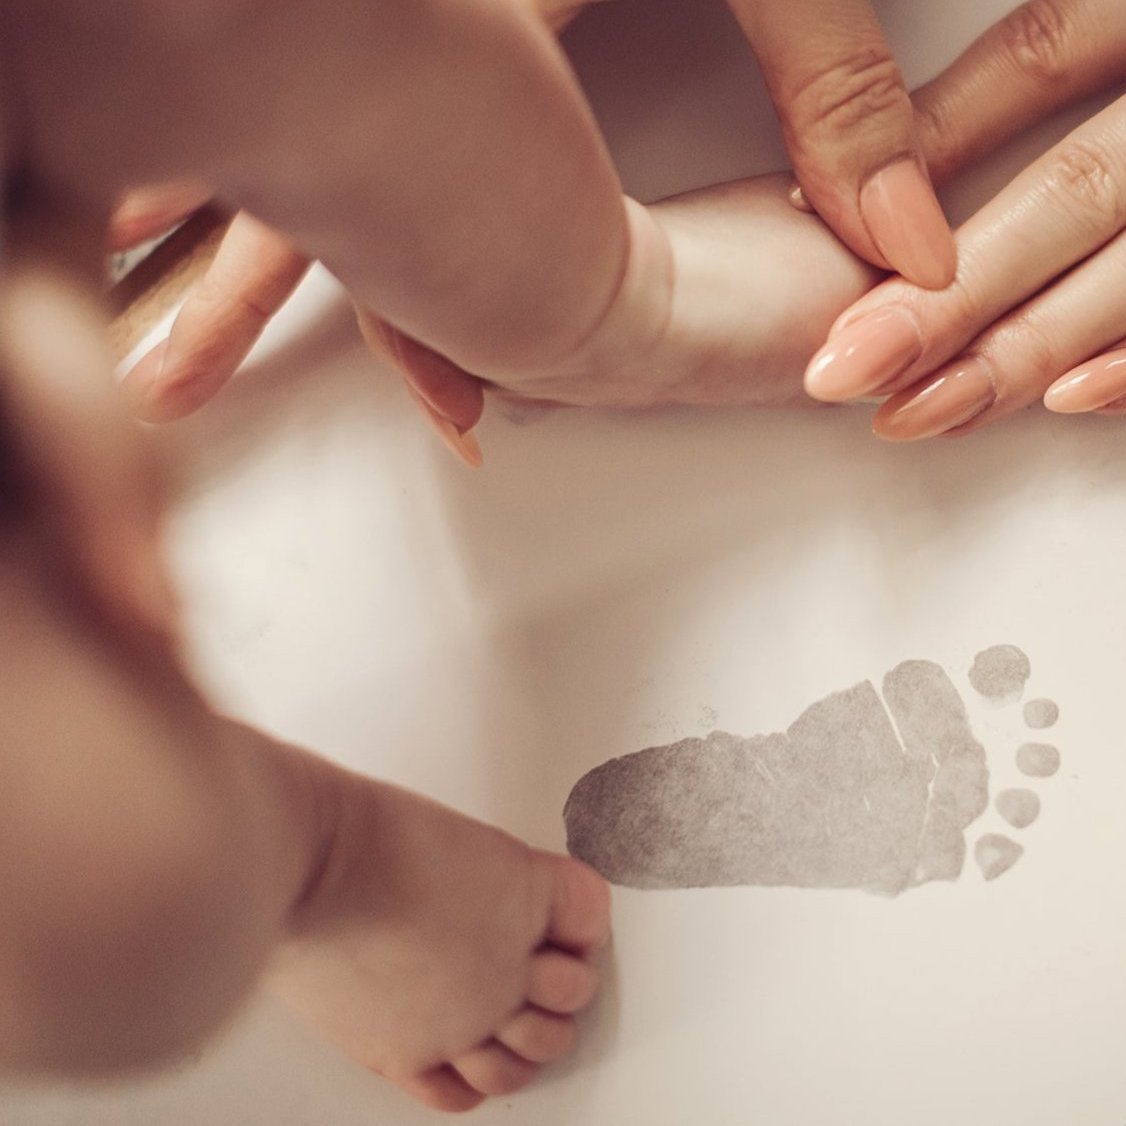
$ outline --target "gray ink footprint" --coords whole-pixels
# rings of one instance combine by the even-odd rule
[[[619,885],[640,888],[776,886],[860,889],[891,896],[932,880],[954,880],[962,873],[967,851],[966,831],[989,807],[989,772],[984,748],[972,733],[963,699],[944,670],[932,661],[912,660],[897,665],[883,679],[882,696],[868,680],[814,703],[783,733],[742,737],[720,731],[616,758],[587,773],[574,787],[563,810],[569,851]],[[1018,701],[1031,670],[1026,655],[1014,646],[997,646],[977,654],[968,680],[980,694],[998,704]],[[1008,836],[991,833],[975,842],[974,857],[986,880],[1011,869],[1024,849]],[[1016,830],[1026,828],[1039,816],[1040,800],[1031,789],[1004,789],[994,800],[999,815]],[[1044,779],[1059,769],[1059,751],[1045,743],[1028,742],[1016,752],[1017,767],[1028,776]],[[1053,724],[1059,712],[1050,700],[1026,704],[1024,721],[1038,730]]]

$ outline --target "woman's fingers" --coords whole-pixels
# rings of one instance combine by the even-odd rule
[[[127,193],[118,204],[111,217],[108,235],[109,249],[113,251],[125,250],[157,236],[170,229],[208,201],[212,192],[204,185],[196,182],[184,181],[138,188]]]
[[[1126,235],[1121,235],[1107,247],[978,337],[966,351],[925,381],[891,397],[875,415],[874,431],[889,440],[914,440],[952,432],[960,433],[980,428],[1039,399],[1059,375],[1120,341],[1126,313],[1126,290]],[[1103,406],[1126,393],[1126,379],[1121,368],[1109,378],[1089,380],[1081,385],[1090,408]]]
[[[847,311],[807,373],[807,387],[816,397],[839,400],[872,393],[892,394],[873,421],[877,434],[896,441],[975,430],[1043,396],[1052,410],[1120,412],[1126,391],[1126,355],[1119,351],[1126,305],[1114,299],[1126,277],[1126,252],[1120,232],[1126,223],[1126,101],[1120,101],[1087,123],[1020,176],[958,232],[960,270],[954,286],[940,295],[929,294],[893,280]],[[1116,0],[1030,0],[984,34],[952,67],[915,94],[920,130],[932,171],[939,181],[1059,106],[1126,79],[1126,7]]]
[[[243,212],[236,215],[207,271],[189,293],[167,339],[142,358],[126,377],[123,385],[134,400],[138,415],[150,422],[165,422],[183,417],[206,403],[233,375],[272,318],[306,274],[311,262],[288,239]]]
[[[134,352],[138,345],[167,317],[176,312],[191,286],[209,269],[231,222],[231,215],[212,203],[198,209],[132,265],[115,283],[107,296],[111,312],[108,336],[115,359],[119,363]]]
[[[311,262],[284,237],[242,211],[231,222],[210,262],[189,291],[168,338],[151,349],[129,372],[122,383],[138,414],[148,422],[165,422],[184,417],[211,399],[237,370],[269,322],[306,273]],[[359,311],[360,328],[369,346],[402,374],[414,401],[445,443],[466,463],[477,468],[482,462],[480,448],[471,431],[484,409],[482,382],[369,314]]]
[[[868,0],[729,0],[755,51],[780,117],[788,149],[804,196],[848,247],[868,261],[898,273],[923,286],[940,289],[951,281],[956,263],[953,238],[930,183],[916,137],[912,105],[900,73]]]
[[[1121,400],[1126,399],[1126,339],[1118,342],[1110,350],[1087,360],[1058,378],[1044,395],[1044,405],[1056,413],[1082,413],[1092,411],[1120,413],[1126,406]]]
[[[1069,103],[1126,80],[1126,5],[1119,0],[1029,0],[984,33],[945,71],[913,94],[920,140],[934,181],[944,182],[961,169],[974,163],[1002,142]]]
[[[953,358],[986,328],[1117,236],[1126,222],[1126,103],[1124,99],[1100,113],[1022,173],[958,231],[959,269],[954,285],[939,293],[926,292],[899,279],[886,282],[853,306],[836,323],[828,341],[806,369],[806,388],[814,398],[838,402],[875,393],[888,394],[906,389]]]

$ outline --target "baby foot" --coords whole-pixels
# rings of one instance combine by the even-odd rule
[[[884,676],[882,698],[868,681],[814,703],[783,733],[743,738],[720,732],[612,760],[590,772],[575,785],[564,810],[569,849],[613,881],[640,889],[736,885],[858,888],[891,896],[931,880],[953,880],[961,874],[966,853],[965,832],[987,809],[989,774],[984,748],[972,733],[963,700],[942,668],[930,661],[905,661]],[[978,655],[969,677],[976,691],[997,704],[1019,699],[1030,670],[1026,656],[1015,646],[997,646]],[[990,832],[976,842],[974,856],[986,879],[996,878],[1014,864],[1024,849],[1007,836]],[[1039,799],[1032,790],[1006,789],[996,796],[996,811],[1015,829],[1025,829],[1039,814]],[[1047,778],[1059,768],[1059,751],[1045,743],[1027,742],[1016,753],[1016,766],[1027,775]],[[1053,702],[1041,699],[1025,705],[1024,722],[1037,729],[1052,725],[1059,713]]]
[[[636,252],[634,288],[625,283],[619,302],[653,305],[651,278],[666,275],[668,292],[659,300],[664,312],[644,316],[620,308],[612,310],[582,352],[557,370],[512,380],[506,387],[522,397],[574,404],[630,407],[667,405],[784,405],[806,400],[801,381],[804,368],[840,312],[877,282],[880,273],[847,250],[817,217],[796,210],[787,199],[792,178],[778,174],[735,181],[686,193],[631,212]]]
[[[486,1096],[511,1093],[529,1082],[540,1066],[565,1054],[575,1038],[574,1015],[594,997],[598,980],[591,955],[608,937],[609,902],[607,884],[580,862],[534,850],[504,833],[406,792],[354,775],[324,774],[319,778],[332,831],[322,871],[305,898],[272,973],[273,985],[292,1006],[353,1056],[434,1109],[469,1110]]]

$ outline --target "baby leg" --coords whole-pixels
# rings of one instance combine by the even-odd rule
[[[874,285],[881,274],[849,252],[817,217],[797,210],[788,202],[789,176],[773,174],[696,190],[664,200],[643,211],[635,205],[630,209],[635,242],[634,276],[622,286],[617,303],[581,350],[553,370],[512,380],[522,396],[583,405],[652,406],[667,404],[720,405],[725,404],[786,405],[804,400],[801,379],[804,367],[844,308]]]

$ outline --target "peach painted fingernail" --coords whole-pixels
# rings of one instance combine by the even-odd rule
[[[813,358],[805,374],[805,390],[814,398],[829,402],[841,402],[878,390],[906,370],[923,353],[920,333],[912,316],[903,309],[891,308],[863,316],[838,332]]]
[[[1126,383],[1126,351],[1118,351],[1101,357],[1092,364],[1068,373],[1055,382],[1044,395],[1044,404],[1049,410],[1059,413],[1081,413],[1102,408],[1121,397]]]
[[[993,404],[997,395],[985,363],[979,359],[974,358],[938,377],[917,393],[906,393],[906,402],[899,395],[888,401],[877,413],[873,421],[873,430],[879,437],[891,441],[912,441],[936,436],[968,422]]]
[[[431,427],[451,452],[471,468],[481,468],[483,464],[483,453],[477,439],[471,430],[462,432],[449,420],[437,412],[410,384],[406,384],[408,392],[418,408]]]
[[[930,289],[943,289],[953,281],[956,268],[956,250],[953,235],[932,187],[913,159],[902,159],[878,171],[864,184],[859,197],[860,213],[871,238],[892,268],[912,283]]]

